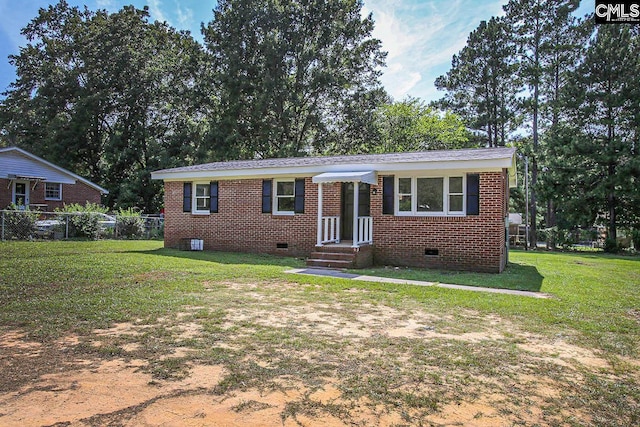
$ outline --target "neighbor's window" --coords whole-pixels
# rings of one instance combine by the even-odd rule
[[[397,215],[424,215],[428,216],[445,215],[459,215],[464,214],[464,178],[461,176],[453,176],[451,177],[402,177],[397,179],[397,200],[396,211]]]
[[[295,183],[294,179],[289,181],[275,181],[275,187],[276,191],[274,201],[275,204],[274,209],[274,213],[279,214],[293,214],[295,206]]]
[[[58,183],[53,183],[45,182],[45,200],[62,200],[62,184]]]
[[[210,189],[210,183],[203,184],[195,184],[195,207],[194,212],[206,213],[210,213],[210,204],[211,200]]]

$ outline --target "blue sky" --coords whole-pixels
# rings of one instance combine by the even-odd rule
[[[387,63],[382,82],[389,93],[397,100],[410,96],[421,98],[427,101],[435,100],[443,95],[434,88],[434,80],[449,69],[452,56],[464,47],[469,33],[475,29],[482,20],[501,15],[505,0],[365,0],[363,13],[372,13],[376,24],[374,36],[382,40],[384,50],[388,52]],[[132,4],[140,9],[147,4],[152,19],[166,21],[175,28],[189,30],[197,40],[201,40],[200,24],[211,20],[216,0],[68,0],[69,5],[86,6],[91,10],[104,9],[115,12],[125,5]],[[27,43],[19,31],[38,14],[38,9],[57,2],[44,0],[0,0],[0,92],[4,91],[15,78],[15,69],[9,64],[7,55],[19,53],[19,48]],[[590,12],[593,5],[591,1],[582,1],[581,14]]]

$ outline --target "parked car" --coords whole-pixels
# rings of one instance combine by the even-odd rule
[[[62,225],[64,223],[57,219],[49,219],[45,220],[41,220],[35,221],[36,234],[40,236],[50,235],[54,231],[54,227],[58,225]]]
[[[103,229],[114,229],[116,225],[116,217],[114,216],[109,215],[101,213],[97,214],[102,218],[99,221],[99,223]]]

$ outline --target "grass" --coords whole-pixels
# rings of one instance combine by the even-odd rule
[[[633,425],[639,421],[638,365],[631,362],[640,356],[640,259],[591,253],[512,252],[508,269],[501,275],[380,268],[358,271],[362,274],[488,287],[533,290],[548,293],[553,298],[541,299],[439,288],[359,282],[334,278],[282,274],[286,269],[303,267],[302,259],[214,252],[183,252],[162,248],[159,241],[52,242],[0,242],[0,330],[21,330],[29,339],[49,343],[72,334],[81,337],[72,354],[104,358],[134,358],[148,361],[146,369],[157,381],[174,381],[188,376],[192,364],[223,365],[227,374],[211,392],[222,396],[252,389],[268,391],[303,387],[307,392],[284,406],[281,418],[333,416],[353,425],[360,422],[351,411],[357,401],[377,412],[400,412],[403,423],[420,424],[452,402],[473,401],[481,396],[499,392],[506,396],[496,407],[514,424],[532,422],[514,409],[537,398],[545,408],[545,424]],[[532,341],[577,346],[606,360],[610,367],[597,369],[568,358],[558,365],[554,352],[545,355],[522,346]],[[52,350],[29,360],[30,364],[0,385],[1,391],[13,391],[47,371],[57,355]],[[311,392],[326,385],[329,377],[335,382],[341,399],[325,402],[314,400]],[[137,334],[96,337],[96,329],[106,329],[119,322],[139,329]],[[249,399],[234,406],[234,412],[252,412],[273,406]],[[413,320],[419,326],[411,336],[394,336],[390,330]],[[536,388],[541,383],[556,384],[560,391],[550,397]],[[521,375],[534,376],[541,381],[522,382]],[[189,326],[194,331],[187,336],[180,332]]]

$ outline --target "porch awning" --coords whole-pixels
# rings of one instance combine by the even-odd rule
[[[360,182],[375,185],[377,184],[377,177],[375,171],[362,171],[360,172],[328,172],[317,175],[312,178],[312,182],[317,184],[320,183],[345,182]]]

